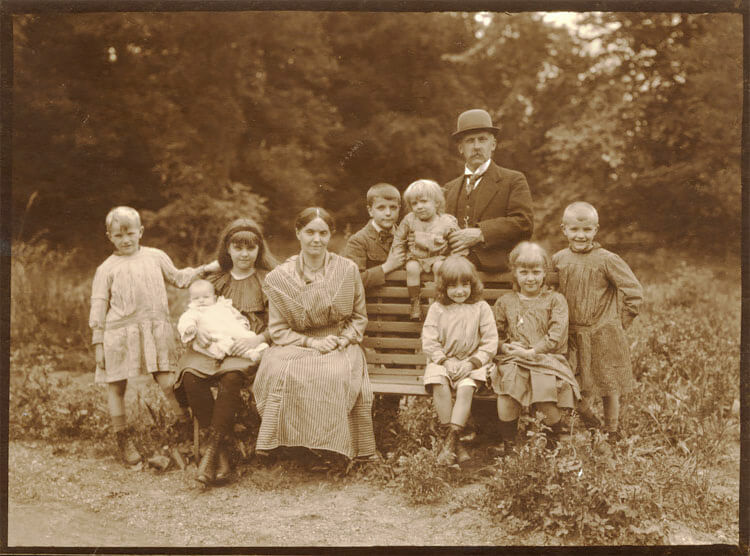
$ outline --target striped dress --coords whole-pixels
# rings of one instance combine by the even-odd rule
[[[363,351],[360,345],[367,322],[364,290],[356,263],[330,252],[320,273],[314,276],[304,275],[300,256],[293,256],[266,276],[265,289],[269,302],[269,331],[274,344],[265,353],[255,379],[254,392],[257,407],[262,419],[256,446],[258,450],[269,450],[282,446],[297,446],[334,451],[352,457],[374,455],[375,447],[371,410],[373,397]],[[305,338],[322,338],[332,334],[349,338],[351,344],[345,348],[324,354],[312,348],[304,347]]]

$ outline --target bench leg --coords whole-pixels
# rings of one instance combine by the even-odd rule
[[[200,461],[200,445],[199,426],[199,422],[196,416],[193,419],[193,453],[196,463]]]

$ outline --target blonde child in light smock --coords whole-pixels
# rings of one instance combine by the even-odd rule
[[[517,245],[509,255],[509,265],[512,275],[514,291],[501,296],[494,305],[495,319],[500,342],[500,352],[496,359],[497,369],[491,369],[489,378],[494,390],[498,395],[497,406],[502,444],[497,448],[503,455],[511,450],[517,433],[518,418],[522,409],[531,407],[542,412],[544,416],[543,422],[551,430],[547,432],[548,447],[553,447],[563,431],[561,408],[573,409],[580,394],[578,384],[566,360],[568,329],[568,310],[565,298],[545,285],[545,277],[550,267],[550,258],[539,244],[524,241]]]
[[[421,318],[420,290],[422,272],[437,272],[444,258],[451,254],[468,256],[468,249],[452,251],[447,239],[450,233],[460,229],[455,216],[445,213],[445,200],[443,192],[438,183],[431,180],[422,179],[414,182],[408,186],[403,195],[404,201],[409,212],[404,218],[396,230],[391,250],[395,258],[405,260],[406,282],[411,303],[410,318],[417,321]]]
[[[168,403],[179,419],[186,420],[188,416],[176,399],[173,389],[173,359],[174,333],[170,320],[165,281],[182,289],[201,274],[202,268],[186,268],[179,270],[162,250],[139,245],[144,231],[138,212],[134,208],[120,206],[111,210],[106,217],[106,234],[114,247],[114,252],[97,269],[93,281],[89,323],[92,330],[92,342],[95,348],[96,368],[95,381],[107,385],[108,405],[114,432],[121,457],[129,466],[138,463],[142,458],[127,432],[124,399],[127,380],[149,373],[159,385]]]

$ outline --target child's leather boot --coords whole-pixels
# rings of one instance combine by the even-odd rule
[[[125,464],[130,466],[135,465],[142,460],[142,456],[138,451],[127,429],[115,431],[115,436],[120,457]]]
[[[510,421],[500,421],[499,429],[500,427],[501,444],[493,448],[496,454],[500,457],[504,457],[511,454],[517,433],[517,429],[518,419]]]
[[[219,451],[215,478],[216,481],[223,481],[227,479],[232,471],[228,451],[226,447],[222,447]]]
[[[456,447],[458,439],[458,431],[450,427],[450,425],[445,425],[445,436],[443,446],[438,458],[439,462],[446,465],[451,465],[455,463],[456,459]]]
[[[216,466],[219,453],[221,446],[221,435],[216,431],[211,428],[204,455],[200,461],[196,479],[203,484],[207,485],[213,482],[216,477]]]

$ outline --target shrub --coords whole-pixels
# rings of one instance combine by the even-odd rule
[[[407,497],[410,502],[418,504],[428,504],[440,501],[451,486],[458,470],[437,461],[440,445],[436,443],[431,448],[421,447],[409,454],[400,456],[395,462],[394,469],[395,478],[394,483]]]
[[[528,441],[518,448],[516,453],[496,461],[495,469],[485,481],[485,492],[482,502],[489,514],[517,533],[539,531],[563,543],[572,542],[590,544],[650,544],[664,542],[665,530],[661,523],[664,511],[652,498],[657,478],[643,473],[636,458],[616,459],[605,439],[598,432],[592,439],[586,434],[579,435],[569,443],[560,445],[554,452],[545,448],[546,440],[537,420],[527,432]]]

